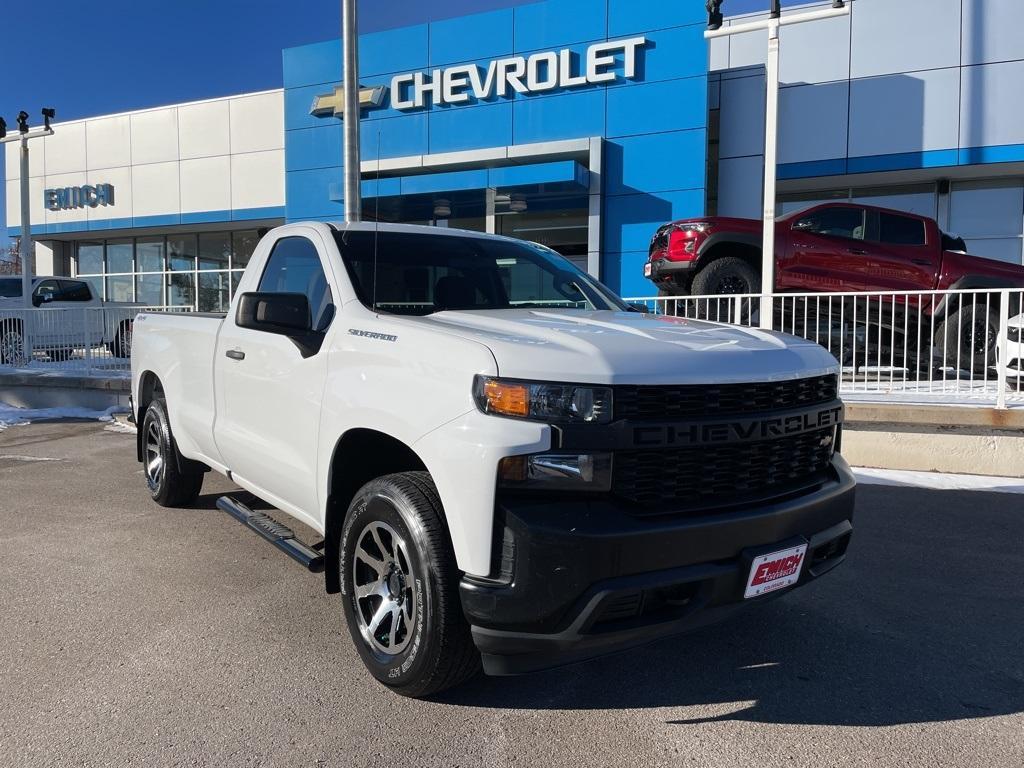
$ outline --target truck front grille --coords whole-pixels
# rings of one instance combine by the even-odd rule
[[[702,514],[722,508],[769,499],[810,487],[826,479],[832,453],[833,427],[760,441],[716,446],[701,445],[675,449],[620,451],[614,455],[612,492],[621,499],[637,505],[637,513],[642,515],[687,512]]]
[[[838,378],[832,374],[786,381],[712,385],[618,386],[614,387],[613,404],[614,418],[636,420],[670,420],[678,418],[707,418],[725,415],[747,414],[828,403],[837,399]]]

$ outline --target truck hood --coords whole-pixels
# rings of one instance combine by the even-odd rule
[[[446,311],[408,321],[485,344],[495,357],[499,375],[514,378],[606,384],[655,384],[720,383],[783,380],[839,371],[837,362],[822,346],[784,334],[674,317],[612,311],[513,309],[486,311]]]

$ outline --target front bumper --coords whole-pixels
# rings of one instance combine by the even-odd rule
[[[742,599],[753,557],[806,541],[809,546],[797,587],[819,577],[843,561],[852,530],[855,482],[846,462],[836,456],[830,478],[810,494],[702,517],[643,519],[631,516],[622,505],[610,499],[558,501],[508,497],[499,501],[501,572],[500,581],[464,576],[460,586],[462,604],[487,673],[499,675],[523,673],[566,664],[634,646],[711,623],[750,603],[769,598]]]
[[[649,262],[651,275],[645,275],[648,279],[660,284],[676,284],[683,283],[689,280],[694,270],[696,260],[684,261],[673,261],[664,258]]]

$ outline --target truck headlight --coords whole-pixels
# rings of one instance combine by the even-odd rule
[[[505,457],[499,462],[498,471],[499,486],[510,489],[564,491],[608,491],[611,487],[612,454],[596,452],[583,454],[542,454]]]
[[[586,423],[607,424],[612,420],[612,393],[609,387],[555,383],[531,382],[476,376],[474,383],[474,398],[481,411],[490,414],[555,423]]]

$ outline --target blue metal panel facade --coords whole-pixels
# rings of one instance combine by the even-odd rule
[[[665,220],[704,213],[707,135],[707,47],[702,35],[706,19],[702,3],[667,0],[549,0],[513,8],[365,35],[360,38],[361,77],[363,86],[390,85],[393,75],[420,72],[430,79],[435,69],[477,62],[484,70],[491,61],[509,56],[571,49],[577,67],[591,44],[643,35],[647,42],[637,53],[635,78],[528,94],[516,93],[442,106],[430,103],[419,109],[395,110],[389,101],[381,108],[364,110],[361,119],[363,160],[444,153],[571,139],[604,138],[602,278],[626,296],[644,294],[651,290],[640,269],[653,231]],[[342,217],[341,121],[334,117],[313,117],[308,113],[315,96],[332,93],[342,74],[339,40],[284,50],[287,219]],[[513,168],[401,177],[364,183],[364,194],[376,195],[439,192],[504,184],[517,173]],[[522,177],[560,183],[564,174],[579,175],[574,167],[539,163]]]

